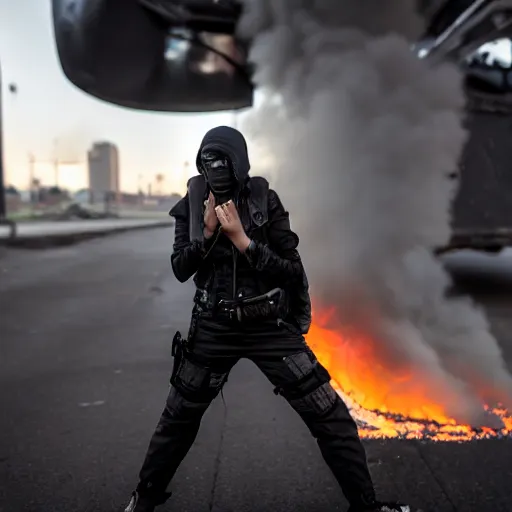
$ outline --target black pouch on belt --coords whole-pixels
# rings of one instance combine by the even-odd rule
[[[225,314],[229,315],[229,318],[240,323],[247,323],[264,320],[276,320],[282,317],[284,305],[284,293],[282,289],[276,288],[265,294],[254,297],[246,298],[234,301],[229,301],[221,300],[218,304],[219,309]]]

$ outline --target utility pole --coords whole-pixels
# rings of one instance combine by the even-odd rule
[[[0,224],[7,224],[11,226],[11,237],[15,237],[16,230],[15,223],[7,219],[6,197],[5,184],[3,142],[3,107],[2,103],[3,95],[3,88],[2,77],[1,60],[0,62]],[[11,93],[16,93],[16,87],[13,83],[8,86]]]
[[[53,160],[54,172],[55,187],[58,188],[59,186],[59,163],[58,159]]]
[[[4,177],[4,165],[3,142],[3,121],[2,98],[3,94],[1,62],[0,63],[0,222],[6,219],[6,199]]]
[[[32,212],[34,209],[35,198],[34,189],[34,161],[35,161],[34,157],[32,153],[28,153],[29,165],[29,189],[30,201],[30,205]]]
[[[54,156],[53,161],[54,169],[54,173],[55,187],[58,188],[59,186],[59,164],[58,155],[57,151],[58,139],[54,139],[53,144]]]
[[[29,152],[28,154],[29,168],[29,190],[32,192],[34,184],[34,177],[35,179],[34,171],[34,167],[35,159],[33,154]]]

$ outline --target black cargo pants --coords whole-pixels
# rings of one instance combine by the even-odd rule
[[[328,372],[317,360],[301,335],[289,326],[263,322],[249,327],[235,329],[230,325],[201,319],[191,327],[186,350],[182,357],[175,357],[174,376],[165,407],[152,438],[139,477],[137,491],[158,503],[165,501],[165,490],[196,438],[202,417],[212,401],[220,392],[228,377],[230,371],[240,358],[247,358],[253,361],[275,387],[275,392],[281,394],[298,413],[316,439],[325,460],[339,483],[346,498],[356,508],[374,500],[374,490],[369,472],[364,448],[359,438],[357,428],[345,404],[329,383],[330,379]]]

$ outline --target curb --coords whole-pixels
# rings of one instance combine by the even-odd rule
[[[91,231],[80,233],[70,233],[50,235],[32,236],[12,236],[12,232],[10,238],[0,239],[0,246],[34,249],[40,249],[65,246],[73,245],[84,241],[122,233],[129,231],[160,228],[171,227],[175,224],[167,221],[159,223],[144,225],[123,227],[104,229],[97,231]]]

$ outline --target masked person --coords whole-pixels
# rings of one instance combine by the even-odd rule
[[[299,240],[290,227],[289,217],[278,196],[263,178],[249,176],[250,167],[246,143],[242,133],[228,127],[218,127],[208,132],[203,139],[197,157],[199,175],[188,181],[188,194],[169,212],[175,219],[175,238],[171,260],[173,271],[179,281],[184,282],[193,276],[196,287],[191,324],[186,340],[181,340],[178,332],[173,344],[174,364],[170,390],[165,407],[149,446],[139,477],[139,483],[125,512],[152,512],[170,496],[166,489],[197,435],[202,417],[212,401],[220,392],[233,366],[243,357],[252,360],[301,417],[317,440],[321,453],[334,474],[351,506],[351,512],[390,511],[408,512],[410,507],[377,502],[363,447],[356,426],[346,406],[330,384],[330,374],[317,360],[303,338],[311,323],[311,311],[307,280],[297,248]]]

